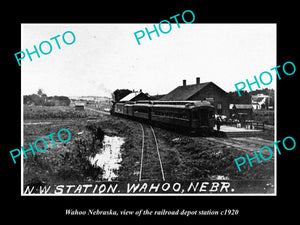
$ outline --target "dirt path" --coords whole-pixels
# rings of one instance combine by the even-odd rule
[[[246,153],[253,153],[253,151],[259,151],[262,147],[267,146],[271,146],[269,145],[273,142],[271,141],[256,137],[249,137],[243,138],[245,137],[233,138],[220,138],[210,137],[206,137],[207,140],[217,143],[222,144],[233,147]]]
[[[107,115],[110,115],[110,113],[108,112],[98,110],[87,107],[85,107],[86,109],[96,112]]]

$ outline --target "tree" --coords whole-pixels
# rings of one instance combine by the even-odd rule
[[[132,93],[132,91],[127,89],[119,89],[115,90],[112,94],[112,98],[114,102],[118,102],[119,101],[126,96],[131,93]]]
[[[37,94],[33,94],[29,96],[30,100],[30,102],[34,104],[35,105],[43,105],[44,104],[44,100],[38,95]]]
[[[64,106],[69,106],[71,101],[68,97],[64,96],[55,96],[59,101],[59,105]]]
[[[240,91],[241,96],[238,95],[237,91],[232,92],[228,92],[229,102],[232,104],[251,104],[251,96],[249,92],[241,90],[243,91]]]
[[[37,93],[40,97],[44,94],[42,89],[40,87],[37,92]]]
[[[45,105],[47,101],[47,96],[43,91],[43,89],[39,88],[37,92],[37,94],[40,98],[39,103],[39,105]]]
[[[26,95],[23,96],[23,103],[26,104],[30,104],[46,106],[56,106],[54,105],[61,106],[69,106],[71,101],[67,96],[49,96],[48,98],[46,94],[42,92],[42,89],[38,89],[38,94]]]

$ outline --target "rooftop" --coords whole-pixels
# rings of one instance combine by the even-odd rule
[[[235,108],[238,109],[252,109],[253,108],[252,104],[230,104],[229,107],[231,109]]]
[[[159,100],[166,101],[176,100],[179,101],[183,101],[188,99],[201,90],[209,84],[213,82],[207,82],[205,83],[204,83],[188,85],[179,86],[163,97]]]
[[[129,94],[120,100],[120,102],[123,101],[131,101],[133,98],[142,93],[143,92],[133,92]]]

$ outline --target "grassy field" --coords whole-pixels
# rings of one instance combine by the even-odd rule
[[[93,131],[89,125],[89,118],[93,118],[101,116],[92,112],[79,111],[75,111],[74,108],[61,106],[42,107],[38,106],[24,106],[24,141],[23,145],[25,149],[29,148],[28,144],[29,142],[33,144],[36,139],[43,138],[48,142],[48,149],[42,153],[38,152],[35,156],[29,155],[28,159],[24,159],[24,184],[33,183],[49,183],[67,181],[79,180],[83,181],[91,177],[96,179],[96,178],[101,172],[99,168],[95,168],[90,165],[87,158],[89,156],[97,151],[98,147],[101,147],[101,141],[94,138]],[[68,129],[71,133],[71,139],[69,142],[63,143],[59,141],[57,135],[52,135],[56,144],[54,147],[50,137],[46,138],[44,137],[54,132],[56,133],[63,128]],[[40,146],[39,149],[44,149],[45,145],[39,142]],[[86,131],[85,135],[77,135],[84,130]],[[66,138],[62,136],[62,139]]]
[[[55,134],[53,137],[57,146],[52,146],[50,138],[47,139],[48,147],[47,151],[42,153],[38,152],[35,156],[28,154],[28,159],[24,159],[24,185],[31,184],[36,184],[34,185],[70,182],[90,182],[103,180],[101,168],[92,167],[87,157],[95,155],[102,146],[103,135],[125,137],[125,142],[121,148],[122,159],[120,169],[114,172],[118,175],[117,181],[133,182],[138,180],[138,174],[140,166],[142,132],[137,122],[107,115],[88,110],[84,111],[76,111],[71,107],[48,107],[24,106],[24,148],[27,149],[29,142],[33,143],[38,138],[43,138],[47,135],[57,131],[63,128],[67,128],[71,132],[72,136],[70,141],[66,143],[60,142]],[[155,127],[155,131],[160,149],[161,158],[164,166],[166,181],[180,181],[206,179],[220,175],[224,176],[231,180],[244,180],[273,179],[274,169],[273,159],[261,163],[253,162],[253,168],[248,165],[243,166],[243,171],[239,172],[234,162],[235,157],[236,158],[246,154],[239,149],[226,144],[226,140],[222,143],[213,142],[204,137],[191,137]],[[39,148],[43,149],[44,145]]]
[[[88,110],[82,111],[77,111],[73,108],[75,107],[63,106],[32,106],[24,105],[23,110],[24,120],[40,120],[59,119],[63,120],[68,119],[87,118],[90,117],[99,116],[99,114],[94,112],[86,111]]]

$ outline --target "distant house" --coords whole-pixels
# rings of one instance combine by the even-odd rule
[[[200,78],[197,76],[195,84],[187,85],[185,80],[183,80],[183,85],[179,86],[166,95],[159,99],[161,101],[177,101],[200,100],[204,100],[208,101],[215,106],[216,112],[217,114],[221,114],[227,116],[230,114],[229,109],[229,100],[227,92],[226,92],[218,86],[212,82],[200,83]]]
[[[75,102],[75,110],[81,111],[84,110],[85,104],[86,103],[80,102]]]
[[[260,104],[256,102],[252,102],[252,106],[254,110],[256,110],[261,109],[261,105]]]
[[[120,99],[120,102],[137,101],[142,100],[150,100],[150,96],[149,95],[144,93],[141,91],[138,92],[133,92],[125,96],[124,98]]]
[[[268,95],[260,94],[256,94],[258,95],[252,95],[251,98],[252,104],[254,108],[254,109],[258,110],[267,108],[269,104],[268,105],[268,101],[269,101],[271,97]]]
[[[231,104],[229,105],[230,113],[230,117],[242,120],[251,120],[253,117],[253,106],[250,104]]]

